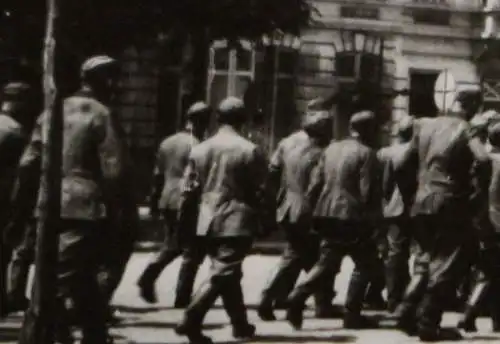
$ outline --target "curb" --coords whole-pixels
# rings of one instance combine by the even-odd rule
[[[268,255],[280,255],[283,251],[285,247],[285,242],[256,242],[251,250],[251,254]],[[136,243],[134,252],[139,253],[148,253],[157,252],[161,247],[161,243],[149,241],[143,241]]]

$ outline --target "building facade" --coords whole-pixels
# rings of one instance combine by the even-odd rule
[[[271,37],[265,37],[259,42],[240,42],[236,48],[224,41],[215,42],[212,47],[207,75],[208,85],[205,99],[214,106],[227,95],[243,97],[259,115],[251,119],[249,136],[271,151],[279,140],[297,128],[308,100],[318,97],[327,97],[340,87],[348,87],[360,79],[372,79],[383,89],[409,89],[409,95],[385,99],[385,136],[389,136],[392,122],[407,114],[418,116],[434,116],[438,113],[434,98],[434,85],[439,74],[446,69],[454,76],[459,89],[483,84],[488,107],[500,107],[500,74],[478,69],[477,56],[481,56],[484,43],[480,38],[484,28],[484,1],[478,0],[312,0],[320,15],[300,38],[277,34]],[[181,77],[183,49],[170,48],[167,53],[156,47],[140,51],[131,48],[124,53],[121,105],[123,120],[130,144],[143,169],[142,178],[147,188],[157,145],[160,139],[180,128],[183,92]],[[331,110],[336,111],[335,136],[340,137],[347,135],[349,115],[340,105]]]

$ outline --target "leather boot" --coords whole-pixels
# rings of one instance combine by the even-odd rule
[[[213,305],[220,294],[221,289],[220,286],[209,281],[209,282],[203,284],[193,298],[193,300],[184,313],[184,317],[175,330],[178,335],[185,335],[192,338],[198,338],[202,340],[201,330],[204,317]]]
[[[480,305],[485,296],[489,289],[490,285],[489,281],[485,281],[479,283],[474,287],[470,296],[468,300],[464,311],[459,320],[458,324],[458,328],[460,328],[467,332],[476,332],[477,330],[475,322]]]
[[[255,326],[248,322],[247,314],[240,280],[235,280],[225,285],[221,292],[222,302],[230,320],[233,328],[233,337],[238,338],[252,338],[255,334]]]
[[[31,265],[32,264],[18,259],[12,261],[10,273],[11,277],[11,287],[8,294],[8,304],[9,312],[23,311],[29,306],[29,302],[25,295],[28,282],[28,278]]]

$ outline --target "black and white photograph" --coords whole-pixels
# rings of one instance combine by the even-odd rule
[[[0,344],[337,344],[500,343],[500,0],[0,0]]]

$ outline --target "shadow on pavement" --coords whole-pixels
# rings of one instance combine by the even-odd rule
[[[163,322],[157,321],[141,321],[127,322],[125,321],[121,323],[113,326],[113,328],[119,329],[122,328],[142,328],[165,329],[175,329],[178,323],[170,323],[162,321]],[[203,324],[203,330],[213,330],[222,328],[226,326],[225,324]]]
[[[163,311],[168,310],[173,310],[176,308],[170,307],[155,306],[143,307],[135,307],[120,305],[113,305],[113,308],[118,311],[128,313],[144,314],[146,313]]]
[[[269,335],[258,335],[250,341],[261,343],[294,343],[317,342],[345,343],[355,342],[358,339],[354,336],[344,335],[334,335],[326,337],[312,336],[291,336]]]

